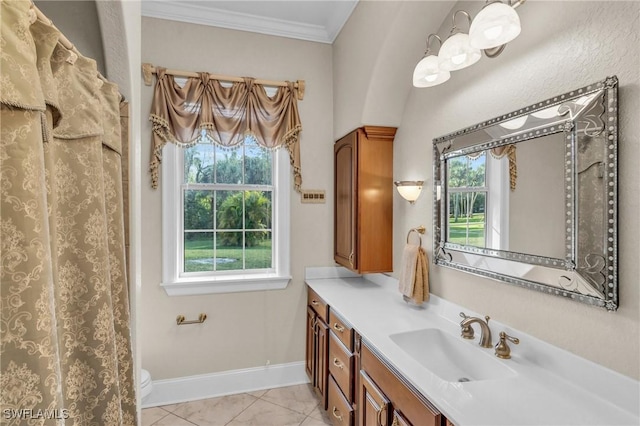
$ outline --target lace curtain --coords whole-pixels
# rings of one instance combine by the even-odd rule
[[[0,152],[1,298],[0,349],[2,425],[133,425],[137,423],[125,253],[120,118],[120,96],[116,85],[99,80],[95,61],[65,48],[59,41],[61,35],[56,28],[38,19],[29,1],[2,1],[0,36],[0,113],[1,127]]]
[[[258,84],[251,78],[245,78],[243,82],[237,82],[228,87],[223,86],[219,80],[210,79],[208,73],[199,73],[199,77],[190,77],[182,87],[176,83],[174,77],[158,66],[157,77],[150,119],[153,123],[152,148],[150,167],[153,188],[157,188],[159,168],[162,158],[162,149],[167,142],[183,147],[188,147],[202,141],[216,144],[223,147],[232,148],[241,144],[248,137],[253,138],[256,143],[267,149],[274,149],[284,147],[288,150],[293,171],[295,189],[299,191],[302,183],[299,138],[302,128],[297,107],[297,90],[292,82],[288,82],[287,86],[279,87],[273,97],[268,96],[264,87]]]

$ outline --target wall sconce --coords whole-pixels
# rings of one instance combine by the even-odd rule
[[[453,15],[453,25],[448,38],[441,45],[438,56],[430,55],[430,40],[432,36],[441,39],[435,34],[429,34],[427,41],[427,50],[414,69],[413,80],[414,87],[430,87],[447,81],[450,76],[449,72],[465,68],[479,61],[482,55],[482,50],[488,58],[495,58],[503,51],[507,43],[516,38],[521,33],[520,19],[515,9],[526,0],[505,0],[506,4],[501,0],[488,1],[473,21],[470,14],[463,10],[456,11]],[[464,14],[469,22],[469,34],[462,33],[456,25],[456,17],[459,13]]]
[[[416,201],[420,194],[422,190],[422,186],[425,181],[395,181],[394,183],[399,193],[404,199],[408,201],[412,204]]]

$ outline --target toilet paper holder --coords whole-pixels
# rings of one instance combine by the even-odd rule
[[[176,317],[176,321],[177,325],[198,324],[202,323],[207,319],[207,315],[204,313],[202,313],[198,316],[200,317],[196,320],[192,320],[186,321],[184,315],[179,315]]]

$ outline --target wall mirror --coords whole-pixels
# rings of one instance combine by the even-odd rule
[[[434,139],[434,263],[441,265],[612,310],[618,307],[617,270],[617,76],[592,84]]]

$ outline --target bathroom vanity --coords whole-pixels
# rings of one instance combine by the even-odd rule
[[[493,336],[491,349],[479,347],[480,331],[475,325],[475,339],[463,339],[460,335],[461,310],[470,316],[482,316],[433,295],[422,308],[411,307],[403,301],[395,279],[379,274],[359,276],[342,268],[307,268],[306,277],[311,311],[324,313],[327,323],[316,317],[326,335],[319,340],[313,328],[308,327],[307,368],[313,383],[319,382],[324,391],[320,395],[328,415],[336,425],[439,425],[470,425],[475,424],[508,425],[524,424],[549,425],[640,425],[640,387],[637,381],[581,358],[494,321],[488,321]],[[498,359],[493,348],[501,331],[519,338],[520,345],[511,344],[511,359]]]

